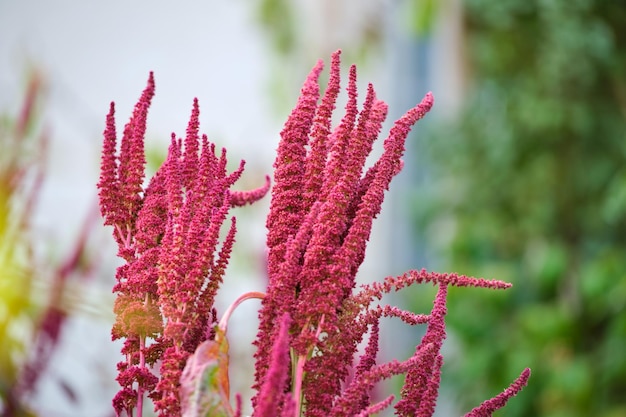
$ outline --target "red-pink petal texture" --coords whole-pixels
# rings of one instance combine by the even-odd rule
[[[278,336],[272,348],[271,356],[268,370],[265,379],[262,384],[258,398],[258,403],[254,413],[254,417],[275,417],[280,409],[283,408],[284,393],[287,389],[286,383],[289,376],[289,330],[292,320],[286,312],[281,318],[279,322]]]
[[[115,304],[116,322],[112,330],[112,339],[125,338],[122,352],[127,360],[120,362],[118,381],[122,388],[114,400],[115,413],[132,415],[133,409],[142,405],[144,392],[152,398],[159,416],[176,416],[180,415],[179,379],[187,358],[207,338],[209,324],[214,317],[213,301],[224,276],[235,238],[236,225],[234,217],[224,239],[220,239],[223,225],[232,206],[251,203],[263,197],[269,188],[269,178],[261,188],[251,191],[231,191],[230,187],[242,176],[244,162],[233,172],[228,174],[225,149],[216,157],[215,146],[199,133],[199,104],[195,98],[184,140],[173,134],[166,161],[144,189],[143,183],[145,162],[144,141],[148,112],[155,88],[152,72],[146,87],[135,107],[130,120],[125,127],[118,156],[113,103],[107,117],[104,139],[100,180],[98,184],[101,210],[105,223],[114,226],[114,235],[119,247],[119,254],[127,262],[117,269],[114,291],[117,295]],[[149,369],[157,363],[161,363],[158,378]]]
[[[434,413],[443,361],[440,351],[445,335],[446,294],[449,286],[468,286],[503,289],[511,285],[501,281],[415,270],[368,285],[355,293],[355,277],[364,258],[374,219],[380,212],[385,194],[393,178],[402,170],[406,139],[411,129],[433,106],[433,97],[430,92],[413,108],[395,122],[383,144],[383,154],[367,169],[366,164],[387,114],[387,105],[377,98],[373,86],[369,84],[361,108],[358,104],[356,67],[352,66],[349,71],[345,112],[338,125],[332,129],[331,122],[340,86],[340,51],[333,54],[328,83],[321,102],[318,81],[323,64],[318,63],[305,80],[301,95],[282,132],[275,164],[274,185],[268,218],[268,289],[259,314],[260,324],[255,343],[255,388],[257,392],[251,402],[258,411],[270,368],[271,350],[281,336],[276,325],[278,318],[287,313],[293,318],[288,340],[297,368],[291,390],[301,393],[305,417],[351,416],[376,412],[391,404],[391,398],[374,405],[369,405],[370,391],[376,382],[395,374],[407,372],[402,398],[396,406],[397,414],[403,416],[428,416]],[[428,324],[426,334],[410,360],[380,365],[376,363],[379,318],[383,316],[399,318],[408,325]],[[431,314],[418,314],[376,303],[386,294],[417,283],[431,283],[440,287]],[[369,328],[371,334],[365,353],[356,361],[357,350]],[[274,415],[285,415],[285,403],[275,405]],[[268,410],[267,402],[263,402],[263,414]]]

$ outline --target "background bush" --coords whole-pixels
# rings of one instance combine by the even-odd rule
[[[440,262],[437,268],[508,280],[514,284],[513,290],[502,295],[476,291],[471,295],[451,292],[449,322],[461,344],[457,360],[451,362],[460,405],[464,408],[503,388],[518,369],[529,366],[534,372],[526,392],[499,415],[516,416],[626,416],[626,211],[626,19],[626,10],[622,2],[577,0],[573,1],[470,0],[464,1],[466,54],[469,83],[462,113],[453,125],[433,127],[427,140],[432,163],[433,199],[426,207],[422,196],[416,200],[416,230],[425,233]]]

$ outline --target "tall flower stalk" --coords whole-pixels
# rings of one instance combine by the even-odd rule
[[[412,126],[431,109],[434,97],[430,94],[395,122],[384,143],[382,156],[366,170],[365,163],[387,115],[387,105],[376,97],[373,85],[369,85],[361,110],[357,104],[356,67],[350,67],[345,115],[334,129],[331,120],[340,87],[340,51],[332,55],[329,81],[321,100],[318,79],[324,64],[320,61],[307,77],[298,102],[283,128],[277,154],[271,204],[267,222],[268,270],[269,280],[266,293],[245,293],[233,306],[248,298],[261,298],[260,323],[256,339],[254,395],[252,402],[255,417],[369,416],[394,404],[393,396],[372,403],[371,391],[378,382],[397,374],[406,374],[401,396],[394,406],[399,416],[432,416],[436,405],[443,361],[441,349],[445,336],[446,297],[449,286],[468,286],[498,289],[511,287],[506,282],[416,270],[356,289],[356,275],[364,257],[374,218],[379,214],[385,193],[393,177],[401,171],[405,140]],[[102,213],[106,224],[113,226],[120,256],[127,262],[117,270],[114,339],[124,339],[123,360],[118,366],[121,389],[112,402],[118,415],[141,415],[145,396],[152,398],[159,416],[241,416],[241,396],[234,408],[229,400],[227,322],[231,307],[219,318],[213,305],[235,240],[235,220],[232,216],[227,233],[220,243],[220,232],[231,207],[251,203],[263,197],[269,189],[269,177],[261,188],[246,193],[229,190],[242,174],[244,164],[230,174],[226,169],[226,151],[217,156],[206,136],[199,136],[199,104],[195,100],[185,138],[173,136],[166,161],[143,189],[145,159],[143,149],[147,113],[155,89],[152,75],[124,131],[118,155],[113,103],[107,121],[99,187]],[[410,358],[380,364],[377,360],[380,317],[395,317],[410,325],[426,325],[426,333]],[[418,314],[380,303],[383,295],[419,282],[439,286],[431,313]],[[486,416],[501,407],[525,385],[530,373],[526,369],[506,391],[472,410],[468,416]],[[358,356],[358,345],[368,337],[364,353]]]

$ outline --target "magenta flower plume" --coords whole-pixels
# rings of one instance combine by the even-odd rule
[[[413,416],[432,416],[436,402],[440,377],[440,369],[443,362],[439,353],[446,335],[444,318],[447,311],[446,307],[447,285],[440,285],[431,314],[426,333],[417,349],[416,353],[420,352],[424,346],[430,345],[433,349],[412,367],[408,370],[403,387],[401,391],[402,399],[395,405],[398,415]]]
[[[390,395],[382,401],[377,403],[373,404],[362,411],[356,417],[366,417],[377,414],[382,411],[389,407],[389,406],[393,401],[395,397],[394,395]]]
[[[280,320],[279,324],[278,335],[273,346],[266,380],[261,388],[258,400],[258,405],[255,410],[254,417],[275,417],[277,413],[283,406],[284,394],[287,388],[286,384],[289,376],[289,330],[292,320],[286,312]]]
[[[101,162],[101,170],[100,179],[98,183],[100,202],[101,214],[107,224],[115,224],[120,222],[119,214],[116,212],[119,192],[119,182],[117,174],[117,169],[116,146],[117,138],[115,122],[115,106],[113,101],[110,106],[110,110],[106,120],[106,128],[104,132],[104,141]]]
[[[361,376],[372,369],[376,364],[376,358],[379,348],[379,344],[380,320],[377,318],[371,325],[371,330],[367,346],[366,346],[364,354],[360,357],[359,361],[355,368],[354,380],[359,380]],[[357,410],[362,410],[368,407],[370,399],[369,390],[361,390],[361,397],[360,401],[354,401],[353,407]]]
[[[333,55],[329,83],[318,107],[319,89],[317,82],[321,68],[320,62],[311,72],[302,89],[302,95],[283,130],[275,166],[275,183],[268,222],[268,269],[270,282],[260,315],[261,322],[257,345],[256,388],[261,387],[269,364],[268,353],[276,334],[272,324],[280,314],[287,312],[294,317],[293,346],[298,355],[306,355],[312,348],[306,327],[316,327],[322,316],[327,318],[322,330],[332,335],[341,333],[340,323],[350,327],[350,321],[343,322],[337,311],[351,293],[358,267],[362,261],[373,218],[379,213],[384,193],[392,177],[399,172],[400,160],[409,125],[421,118],[432,105],[432,96],[428,95],[420,105],[397,122],[385,144],[385,153],[364,177],[364,164],[386,116],[387,106],[376,98],[374,89],[370,84],[362,111],[357,110],[356,67],[350,69],[346,114],[337,128],[332,130],[330,126],[340,81],[339,51]],[[321,354],[309,363],[316,363],[317,373],[307,369],[304,384],[304,392],[308,415],[323,415],[329,411],[333,400],[339,393],[340,383],[348,374],[347,367],[359,341],[347,339],[342,347],[328,344],[334,355]],[[317,385],[315,391],[306,389]]]
[[[347,417],[356,415],[366,408],[361,403],[363,392],[371,390],[378,381],[406,372],[412,367],[423,361],[423,357],[435,348],[431,345],[427,345],[420,348],[420,350],[417,354],[403,362],[395,360],[388,363],[376,366],[369,370],[357,375],[335,403],[330,415],[334,417]]]
[[[270,189],[271,181],[270,177],[266,176],[264,185],[254,190],[246,191],[231,191],[230,196],[230,205],[234,207],[238,207],[253,203],[259,200],[265,196]]]
[[[119,158],[116,154],[116,147],[115,112],[114,103],[111,104],[104,133],[104,144],[102,157],[101,174],[98,184],[100,200],[101,212],[106,224],[114,225],[117,229],[115,236],[120,246],[120,255],[128,261],[132,256],[132,251],[128,249],[130,236],[141,204],[141,197],[145,163],[143,140],[146,128],[147,114],[155,88],[153,74],[150,73],[148,84],[136,105],[130,121],[126,124],[121,142]]]
[[[180,416],[179,380],[187,359],[206,339],[208,329],[214,318],[213,302],[224,275],[235,239],[236,225],[234,216],[224,239],[220,242],[220,233],[231,207],[251,203],[263,197],[269,189],[269,179],[255,191],[230,191],[230,187],[239,179],[243,171],[244,162],[232,173],[227,172],[226,152],[216,155],[215,146],[199,133],[199,104],[195,99],[184,140],[173,135],[166,161],[144,189],[143,185],[145,161],[144,142],[148,111],[156,87],[151,73],[148,85],[141,96],[125,129],[117,156],[114,111],[113,103],[107,117],[102,158],[101,176],[98,184],[101,210],[105,223],[114,227],[114,234],[119,246],[119,255],[127,261],[117,271],[114,291],[117,295],[114,309],[116,321],[112,331],[113,339],[125,339],[122,351],[126,359],[118,364],[119,375],[117,379],[122,388],[113,401],[117,414],[141,415],[142,404],[145,394],[151,397],[160,416]],[[151,370],[159,360],[161,364],[159,377]]]
[[[282,132],[275,167],[274,187],[267,223],[268,267],[269,283],[259,316],[260,324],[256,340],[255,388],[258,392],[252,400],[255,410],[267,410],[266,390],[270,380],[273,347],[283,335],[274,324],[286,313],[293,318],[289,335],[292,372],[296,378],[290,382],[296,405],[295,415],[312,417],[368,415],[392,404],[392,398],[370,405],[370,391],[379,380],[402,373],[407,374],[401,400],[395,405],[397,414],[403,416],[430,416],[434,413],[443,361],[440,351],[445,335],[446,294],[448,286],[471,286],[498,289],[507,288],[511,285],[501,281],[415,270],[368,285],[355,293],[355,277],[363,260],[373,221],[380,212],[385,193],[393,177],[401,171],[406,139],[412,126],[428,112],[433,104],[433,97],[429,92],[421,102],[396,121],[383,145],[384,152],[367,170],[365,164],[387,114],[387,104],[377,99],[373,85],[369,85],[361,109],[358,108],[356,67],[352,66],[349,72],[345,113],[338,126],[332,129],[331,122],[340,84],[340,51],[332,55],[329,81],[320,102],[318,80],[323,64],[318,63],[305,80],[301,95]],[[427,324],[427,332],[412,357],[405,361],[376,364],[379,319],[383,316],[397,317],[409,325]],[[439,286],[439,292],[430,315],[417,314],[377,303],[384,294],[415,284],[428,282]],[[370,328],[371,332],[365,353],[357,360],[353,378],[349,379],[358,346]],[[274,415],[284,415],[285,403],[277,402]]]
[[[123,360],[118,365],[120,390],[112,402],[117,415],[141,416],[145,397],[151,398],[159,417],[214,415],[227,417],[242,416],[242,396],[236,395],[236,407],[231,406],[227,322],[234,309],[243,301],[252,298],[262,299],[256,345],[253,409],[254,417],[365,417],[394,406],[396,415],[404,417],[431,417],[435,413],[443,363],[442,346],[446,336],[447,291],[450,286],[507,289],[510,283],[450,273],[413,270],[356,288],[356,276],[364,258],[374,219],[378,216],[392,179],[402,170],[405,142],[412,127],[433,107],[433,97],[430,93],[395,122],[383,144],[383,153],[370,166],[366,165],[389,110],[370,83],[359,108],[356,66],[349,67],[345,113],[336,127],[331,126],[341,85],[339,50],[332,55],[328,84],[322,96],[318,82],[324,63],[318,62],[305,80],[299,100],[283,128],[274,167],[274,185],[267,222],[268,282],[266,293],[245,292],[219,318],[213,303],[225,276],[238,228],[230,209],[257,201],[270,191],[270,176],[256,190],[231,190],[244,171],[244,161],[229,173],[226,149],[219,151],[199,130],[200,105],[194,100],[184,139],[172,134],[166,160],[144,189],[144,141],[149,106],[156,90],[152,73],[124,131],[118,153],[114,103],[106,119],[99,189],[100,205],[105,224],[111,225],[124,263],[116,272],[113,339],[123,339]],[[426,332],[408,359],[377,363],[381,317],[398,319],[408,326],[426,325]],[[419,314],[382,303],[383,296],[411,285],[429,283],[439,287],[430,313]],[[467,416],[489,416],[524,388],[531,373],[528,369],[502,393],[472,410]],[[405,373],[400,399],[395,404],[393,395],[372,403],[374,389],[381,380]],[[357,349],[369,333],[363,354]]]
[[[497,410],[505,406],[509,399],[515,396],[527,385],[531,372],[529,368],[526,368],[514,382],[510,386],[497,396],[484,402],[465,415],[465,417],[490,417]]]

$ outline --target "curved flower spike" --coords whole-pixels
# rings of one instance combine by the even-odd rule
[[[530,369],[526,368],[514,382],[510,386],[497,396],[484,402],[465,415],[465,417],[490,417],[497,410],[505,406],[509,399],[515,396],[526,386],[531,373]]]
[[[230,203],[231,207],[240,207],[245,205],[254,203],[264,197],[270,189],[271,181],[270,177],[266,175],[265,180],[265,184],[258,188],[253,190],[243,191],[230,191]]]

